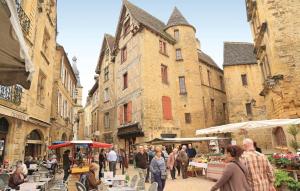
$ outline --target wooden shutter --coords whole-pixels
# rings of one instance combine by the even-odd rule
[[[119,106],[119,123],[120,125],[123,124],[123,106]]]
[[[166,120],[171,120],[172,118],[172,112],[171,101],[170,97],[166,96],[163,96],[162,99],[162,104],[163,114],[163,118]]]
[[[129,103],[128,101],[127,108],[127,121],[129,124],[132,120],[132,101],[130,101]]]

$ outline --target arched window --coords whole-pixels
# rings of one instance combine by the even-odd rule
[[[67,141],[67,137],[66,133],[63,133],[62,136],[62,141]]]
[[[27,139],[28,137],[28,140],[42,140],[42,138],[40,134],[37,130],[35,130],[31,131],[32,132],[28,135]]]
[[[6,118],[2,117],[1,119],[0,117],[0,133],[6,133],[4,134],[8,133],[8,130],[9,124]]]
[[[275,137],[276,145],[279,146],[287,146],[287,143],[285,134],[282,128],[283,127],[277,127],[273,132],[273,133]]]

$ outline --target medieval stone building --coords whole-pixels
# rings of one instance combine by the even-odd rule
[[[223,72],[211,58],[201,50],[200,43],[195,35],[196,31],[195,27],[189,23],[176,7],[166,24],[148,13],[127,1],[123,1],[123,3],[115,37],[105,34],[96,71],[99,75],[99,100],[100,140],[110,142],[118,143],[119,147],[126,148],[127,152],[131,153],[133,144],[147,141],[159,137],[194,137],[196,129],[227,123],[227,107],[224,82],[223,81]]]

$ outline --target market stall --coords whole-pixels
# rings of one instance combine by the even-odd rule
[[[71,170],[71,173],[74,174],[82,173],[90,171],[88,166],[91,162],[91,149],[96,148],[110,148],[113,146],[112,144],[97,142],[89,140],[74,140],[72,141],[63,141],[58,144],[54,144],[47,147],[50,149],[56,149],[66,147],[71,147],[73,152],[72,156],[73,160],[72,159],[73,163]],[[80,161],[80,164],[78,163],[75,164],[76,158],[76,148],[86,148],[88,153],[87,158],[82,159],[82,161]]]
[[[218,179],[218,178],[222,173],[226,165],[222,162],[223,156],[222,152],[221,154],[220,152],[221,150],[219,142],[221,141],[225,141],[230,142],[230,138],[214,137],[196,137],[194,138],[157,138],[147,142],[153,145],[177,144],[184,144],[195,143],[205,141],[207,142],[208,150],[210,152],[203,154],[205,153],[198,154],[193,160],[189,162],[188,173],[191,176],[205,175],[206,177],[214,179]]]
[[[216,134],[238,132],[236,131],[247,132],[253,130],[279,128],[277,127],[288,126],[286,131],[292,138],[287,145],[291,148],[280,146],[273,146],[274,150],[277,150],[277,152],[267,158],[273,165],[276,170],[275,176],[277,182],[283,181],[282,186],[287,184],[289,188],[295,186],[299,189],[300,188],[300,184],[295,184],[298,182],[300,175],[300,156],[296,152],[298,148],[299,150],[299,144],[297,138],[300,133],[300,127],[298,126],[300,123],[300,118],[296,119],[277,119],[257,121],[249,121],[245,122],[228,124],[219,126],[212,127],[204,129],[200,129],[196,131],[196,135],[206,135]],[[222,174],[222,170],[220,170],[226,166],[219,163],[215,164],[212,163],[207,165],[207,177],[210,177],[216,179]],[[288,180],[288,182],[284,182],[283,180]],[[295,153],[292,153],[292,150],[295,151]],[[280,187],[281,184],[278,183]]]

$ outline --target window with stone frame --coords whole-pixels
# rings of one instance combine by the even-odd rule
[[[191,122],[191,113],[185,113],[185,122],[186,124],[190,124]]]
[[[179,82],[180,94],[184,95],[187,94],[185,81],[185,77],[184,76],[180,76],[179,78]]]
[[[105,66],[107,67],[104,67],[104,80],[105,82],[109,80],[109,66]]]
[[[128,73],[127,72],[123,74],[123,90],[127,89],[128,87]]]
[[[44,102],[46,94],[45,84],[46,80],[46,76],[40,69],[38,78],[37,91],[37,103],[40,105],[44,105]]]
[[[253,112],[252,114],[252,104],[250,103],[246,103],[245,106],[246,108],[246,112],[247,116],[252,116]]]
[[[122,48],[121,51],[121,63],[124,63],[127,59],[127,47],[126,46]]]
[[[179,48],[180,49],[176,49],[176,60],[178,61],[183,60],[181,49]]]
[[[108,102],[110,98],[109,97],[109,88],[105,88],[104,91],[104,102]]]
[[[174,31],[174,38],[177,40],[179,40],[179,31],[180,30],[176,29]]]
[[[223,119],[226,120],[227,116],[227,108],[226,103],[223,103],[222,107],[223,105]]]
[[[223,76],[219,76],[220,85],[220,89],[224,91],[225,89]]]
[[[123,28],[123,37],[127,36],[128,33],[129,35],[130,29],[130,18],[128,18],[125,22]]]
[[[105,52],[105,61],[108,61],[109,59],[109,49],[107,48]]]
[[[47,29],[45,27],[44,32],[42,46],[43,51],[45,55],[47,55],[49,50],[48,49],[50,39],[50,35]]]
[[[258,17],[258,12],[255,8],[255,10],[253,10],[253,15],[252,20],[251,20],[254,33],[256,35],[258,34],[260,27],[261,23],[260,25],[259,15]]]
[[[211,114],[212,120],[215,120],[215,100],[213,99],[211,99]]]
[[[203,77],[202,70],[202,66],[200,64],[199,68],[199,72],[201,84],[203,84]]]
[[[61,81],[64,82],[64,56],[62,56],[61,63],[61,69],[60,67],[61,71],[60,69],[61,75]]]
[[[109,116],[109,112],[106,112],[104,115],[104,128],[110,128],[110,121]]]
[[[161,40],[159,40],[159,52],[165,55],[167,55],[167,51],[166,42],[165,42]]]
[[[281,128],[283,127],[277,127],[277,128],[273,130],[273,133],[275,137],[275,141],[277,146],[285,146],[286,148],[287,144],[286,136],[283,129]]]
[[[211,86],[211,74],[210,70],[207,70],[207,74],[208,82],[208,86]]]
[[[242,74],[241,77],[242,84],[243,86],[247,86],[248,85],[247,74]]]
[[[162,83],[167,84],[168,84],[168,67],[165,65],[161,64],[161,73]]]
[[[271,71],[269,63],[268,57],[266,53],[264,53],[262,58],[261,61],[260,65],[263,77],[264,81],[265,80],[271,76]]]

